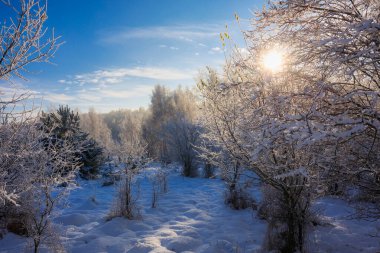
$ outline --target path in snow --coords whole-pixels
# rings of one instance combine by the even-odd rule
[[[198,178],[185,178],[178,176],[171,176],[169,182],[169,192],[160,197],[157,208],[150,208],[151,190],[148,180],[141,180],[141,198],[142,216],[141,220],[130,221],[123,218],[116,218],[108,222],[104,220],[111,204],[114,191],[113,187],[101,188],[93,188],[95,192],[88,191],[88,187],[71,194],[70,201],[72,207],[66,210],[61,218],[56,220],[67,228],[67,247],[72,253],[99,252],[182,252],[188,251],[195,252],[252,252],[260,248],[266,227],[265,222],[256,219],[252,210],[236,211],[230,209],[223,204],[224,183],[220,180],[213,180]],[[96,196],[94,202],[88,198],[92,195]],[[83,198],[88,200],[83,204]]]

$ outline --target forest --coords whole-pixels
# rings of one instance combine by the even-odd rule
[[[30,66],[43,68],[43,63],[50,62],[59,51],[62,40],[44,25],[47,18],[47,2],[40,0],[26,0],[14,1],[0,0],[0,7],[9,9],[10,17],[1,17],[0,26],[0,252],[267,252],[380,252],[380,2],[376,0],[297,0],[269,1],[265,8],[253,13],[247,30],[242,31],[246,45],[245,51],[235,46],[228,31],[221,31],[219,41],[228,51],[222,68],[202,65],[192,87],[182,86],[171,88],[158,83],[151,92],[149,106],[138,109],[123,108],[100,113],[93,107],[85,111],[67,104],[45,108],[33,102],[34,94],[19,92],[9,96],[1,93],[12,88],[14,79],[26,79]],[[242,22],[235,13],[235,22]]]

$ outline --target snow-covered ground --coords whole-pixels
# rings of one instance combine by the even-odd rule
[[[141,220],[129,220],[122,218],[115,218],[110,221],[106,221],[115,193],[115,186],[101,187],[101,181],[81,181],[81,187],[72,191],[68,199],[69,206],[63,210],[55,220],[62,232],[62,239],[68,252],[77,253],[118,252],[216,252],[258,252],[263,242],[266,228],[266,222],[257,218],[256,213],[251,210],[232,210],[224,204],[223,199],[225,188],[223,181],[217,179],[185,178],[174,172],[169,175],[169,189],[168,193],[161,195],[156,208],[151,208],[151,184],[144,175],[140,179],[140,196]],[[342,252],[346,253],[363,252],[380,252],[380,221],[374,222],[345,219],[352,210],[344,201],[332,198],[326,198],[317,202],[315,206],[323,210],[323,219],[327,225],[315,227],[310,235],[309,252]],[[25,251],[26,245],[24,238],[8,233],[0,242],[0,252],[8,252],[17,253]],[[49,252],[46,248],[41,252]]]

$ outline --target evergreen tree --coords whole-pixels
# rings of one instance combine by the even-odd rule
[[[66,106],[60,105],[56,112],[46,113],[42,112],[41,121],[43,130],[48,133],[49,139],[54,141],[58,148],[66,142],[70,143],[75,149],[75,157],[81,164],[80,175],[86,178],[98,173],[98,168],[101,162],[103,150],[94,139],[89,138],[88,134],[80,130],[80,119],[79,115],[70,109],[66,104]],[[67,173],[68,168],[62,172]]]

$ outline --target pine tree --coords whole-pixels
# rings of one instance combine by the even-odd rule
[[[65,142],[70,143],[75,149],[75,158],[81,163],[80,170],[81,176],[88,178],[93,175],[98,173],[98,168],[101,162],[103,150],[94,139],[89,138],[88,134],[80,130],[80,119],[79,115],[70,109],[66,104],[66,106],[60,105],[56,112],[46,113],[42,112],[41,121],[43,130],[49,134],[49,138],[53,140],[55,144],[59,147]],[[63,173],[67,173],[68,171],[64,169]]]

